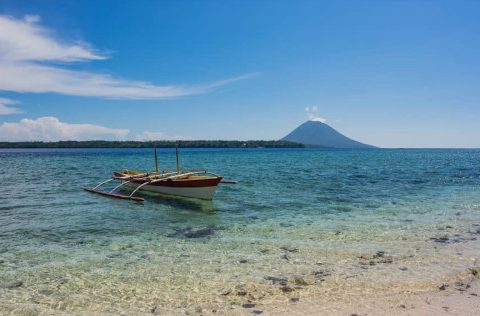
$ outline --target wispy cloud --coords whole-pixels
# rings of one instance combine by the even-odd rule
[[[248,78],[253,75],[245,75],[205,85],[188,87],[174,86],[158,86],[145,82],[132,81],[115,78],[108,75],[95,73],[74,71],[36,64],[30,63],[4,63],[0,62],[0,72],[3,74],[0,77],[0,90],[8,91],[41,93],[50,92],[69,95],[80,96],[91,96],[118,99],[150,99],[169,98],[204,93],[232,82]]]
[[[0,115],[7,115],[14,114],[23,113],[20,109],[16,107],[14,107],[10,106],[19,103],[16,101],[5,98],[0,98]]]
[[[308,107],[308,105],[305,109],[308,119],[312,121],[318,121],[324,123],[326,122],[326,119],[320,116],[319,115],[319,111],[318,106],[314,106]]]
[[[161,86],[142,81],[135,81],[114,77],[108,74],[70,70],[65,67],[72,62],[85,62],[110,58],[106,54],[102,54],[84,42],[77,42],[69,43],[55,38],[53,32],[39,25],[40,17],[36,16],[27,16],[23,19],[16,19],[6,16],[0,16],[0,91],[11,91],[23,93],[45,93],[50,92],[69,95],[125,99],[151,99],[170,98],[203,93],[236,81],[252,77],[257,74],[248,74],[211,83],[192,86],[179,86],[173,85]]]
[[[78,124],[62,122],[58,118],[45,116],[35,119],[22,119],[18,122],[7,122],[0,124],[0,141],[50,141],[73,140],[81,141],[82,140],[135,140],[139,141],[156,140],[192,140],[192,137],[175,135],[171,135],[163,132],[147,131],[134,135],[127,129],[121,129],[111,128],[99,125],[89,124]]]

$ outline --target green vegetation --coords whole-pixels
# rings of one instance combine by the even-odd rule
[[[268,141],[260,140],[238,141],[210,140],[194,140],[190,141],[111,141],[70,141],[48,142],[0,142],[0,148],[151,148],[156,143],[158,147],[169,148],[174,147],[176,143],[183,148],[262,148],[299,148],[306,147],[302,144],[286,141]]]

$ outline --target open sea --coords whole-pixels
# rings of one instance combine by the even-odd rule
[[[252,313],[242,304],[289,304],[299,299],[332,300],[339,297],[348,297],[352,300],[366,296],[424,291],[434,289],[480,263],[480,150],[330,150],[308,149],[180,149],[180,161],[182,169],[205,169],[237,181],[238,185],[221,185],[212,202],[146,195],[143,203],[109,198],[82,191],[110,177],[112,171],[120,169],[154,169],[152,149],[0,149],[0,315],[76,314],[151,314],[210,315]],[[176,166],[173,148],[159,151],[160,168],[172,169]]]

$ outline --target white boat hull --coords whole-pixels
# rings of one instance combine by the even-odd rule
[[[214,194],[216,190],[217,186],[199,187],[175,187],[152,185],[145,185],[138,191],[144,191],[169,195],[187,197],[209,200],[213,199]],[[133,190],[142,184],[130,182],[121,187],[127,188]]]

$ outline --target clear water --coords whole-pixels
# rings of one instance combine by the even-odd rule
[[[400,293],[430,289],[478,264],[480,250],[480,150],[379,150],[355,151],[296,149],[226,149],[181,150],[182,169],[205,168],[240,183],[219,187],[213,202],[151,196],[143,203],[107,198],[82,191],[110,177],[111,171],[126,167],[130,169],[153,169],[152,152],[147,149],[98,149],[50,150],[1,150],[0,158],[0,314],[83,313],[141,314],[146,313],[228,313],[237,306],[249,302],[260,304],[284,304],[291,296],[327,300],[340,296],[360,297],[374,293]],[[174,168],[175,158],[172,150],[162,150],[159,156],[159,162],[167,168]]]

